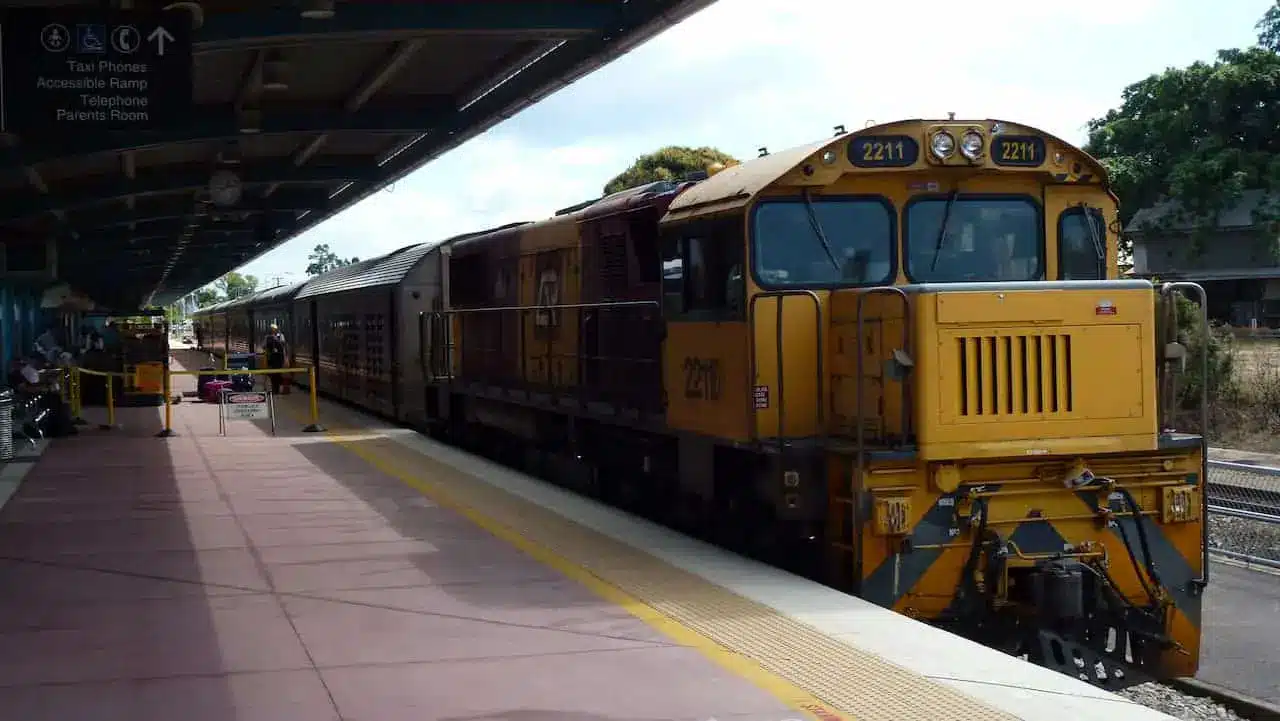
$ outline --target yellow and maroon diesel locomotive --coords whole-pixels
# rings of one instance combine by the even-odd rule
[[[1203,439],[1171,430],[1170,390],[1183,361],[1172,314],[1178,296],[1197,287],[1117,278],[1118,210],[1103,167],[1080,149],[1037,129],[999,120],[906,120],[827,138],[683,181],[653,183],[560,211],[555,216],[430,244],[430,271],[404,270],[407,292],[376,290],[382,320],[347,314],[320,277],[294,292],[294,316],[318,319],[316,304],[332,303],[342,329],[294,328],[322,366],[358,361],[370,326],[393,328],[392,362],[323,375],[320,390],[349,399],[362,395],[324,385],[357,382],[386,390],[379,409],[465,446],[505,458],[569,486],[758,551],[851,593],[1106,687],[1119,687],[1152,677],[1193,676],[1199,656],[1201,591],[1207,581]],[[361,272],[387,286],[387,259],[343,276],[347,294]]]

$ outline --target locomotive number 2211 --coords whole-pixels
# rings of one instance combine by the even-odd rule
[[[683,362],[683,369],[685,377],[685,397],[689,399],[718,400],[720,396],[721,386],[720,359],[703,359],[695,357],[686,357]]]

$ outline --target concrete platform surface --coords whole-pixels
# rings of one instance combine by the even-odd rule
[[[682,720],[783,721],[807,716],[642,621],[319,436],[301,433],[290,418],[272,438],[259,422],[238,422],[221,438],[214,408],[186,401],[173,407],[175,438],[157,439],[157,409],[122,409],[117,431],[84,430],[76,437],[54,441],[0,512],[0,707],[4,717],[32,721],[218,721],[435,720],[577,721]]]

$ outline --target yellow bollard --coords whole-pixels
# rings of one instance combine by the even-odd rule
[[[73,423],[76,425],[86,425],[87,423],[82,417],[81,373],[79,368],[74,366],[69,369],[70,403]]]
[[[318,415],[317,378],[315,366],[308,367],[309,389],[309,395],[311,423],[303,428],[303,432],[325,432],[324,427],[320,425]]]
[[[164,428],[155,435],[162,438],[172,437],[178,435],[172,429],[171,375],[170,368],[166,362],[163,369],[163,378],[162,382],[164,397]]]
[[[99,426],[101,430],[110,430],[116,428],[114,400],[114,377],[109,373],[104,376],[106,383],[106,396],[107,424]]]

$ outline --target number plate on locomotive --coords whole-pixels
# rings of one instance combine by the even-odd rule
[[[914,138],[904,135],[885,135],[883,136],[861,136],[850,141],[848,148],[850,162],[856,167],[902,167],[909,166],[917,162],[919,155],[919,144]]]
[[[1042,165],[1046,157],[1046,148],[1044,138],[1022,135],[1000,135],[993,138],[992,149],[992,159],[997,165],[1008,166],[1035,167]]]

